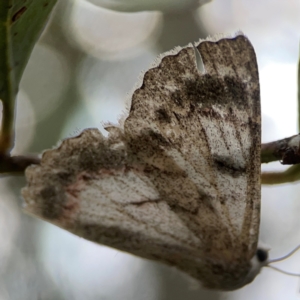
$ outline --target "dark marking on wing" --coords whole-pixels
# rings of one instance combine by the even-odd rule
[[[217,154],[213,155],[213,158],[216,168],[221,172],[230,174],[233,177],[238,177],[245,174],[247,170],[246,167],[247,166],[243,166],[239,165],[239,163],[235,158],[231,156],[229,156],[215,155]]]
[[[182,88],[179,92],[178,90],[170,94],[173,103],[183,108],[188,104],[193,112],[195,107],[200,104],[202,108],[209,107],[213,105],[220,105],[233,106],[243,110],[249,110],[249,105],[248,101],[245,101],[246,88],[246,84],[237,78],[229,76],[224,76],[222,79],[218,76],[207,74],[194,80],[186,80],[182,82]]]
[[[156,141],[158,142],[158,145],[165,146],[169,146],[170,144],[165,137],[161,134],[153,131],[149,131],[149,133],[148,133],[151,138],[153,142]]]
[[[179,123],[180,121],[180,115],[174,112],[173,113],[173,114],[177,120]]]
[[[41,208],[42,217],[46,218],[51,220],[60,217],[61,212],[62,208],[60,206],[58,210],[57,207],[52,204],[55,203],[51,200],[56,200],[58,193],[54,186],[48,186],[44,188],[40,191],[40,193],[41,197],[48,200],[46,203],[46,201],[42,203],[42,210]]]
[[[134,205],[138,207],[139,207],[145,204],[151,204],[155,203],[164,202],[165,200],[160,199],[154,200],[156,199],[145,199],[147,200],[139,201],[135,201],[137,202],[131,201],[123,205],[124,206]]]
[[[156,117],[159,121],[169,123],[171,122],[171,118],[166,110],[162,108],[161,108],[155,111],[155,113]]]
[[[202,202],[200,203],[205,203],[208,208],[212,211],[213,211],[214,213],[215,209],[212,204],[212,197],[203,190],[198,189],[199,196],[199,200],[198,201]],[[199,202],[199,206],[200,208],[200,204]]]
[[[172,93],[171,92],[170,97],[172,101],[173,102],[178,106],[184,108],[184,99],[181,94],[182,94],[181,92],[177,91],[176,91]]]

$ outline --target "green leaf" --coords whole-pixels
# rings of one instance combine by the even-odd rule
[[[14,137],[13,128],[15,109],[15,101],[18,90],[19,83],[28,60],[35,44],[38,39],[57,0],[0,0],[0,98],[3,105],[1,130],[0,135],[0,154],[6,153],[13,147],[12,142]]]

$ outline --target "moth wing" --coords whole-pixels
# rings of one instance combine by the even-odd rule
[[[255,53],[251,44],[245,36],[239,35],[234,38],[200,42],[197,46],[205,68],[202,74],[197,68],[194,48],[190,46],[162,58],[158,66],[146,72],[141,87],[134,92],[129,116],[125,122],[125,135],[132,153],[151,166],[153,175],[156,169],[158,176],[152,181],[160,196],[170,208],[201,241],[199,250],[207,261],[212,261],[227,265],[250,261],[255,253],[257,246],[260,212],[260,100],[258,70]]]
[[[25,211],[71,232],[86,239],[125,251],[145,258],[157,260],[174,265],[179,258],[187,269],[194,264],[194,259],[200,254],[192,252],[199,247],[199,238],[190,231],[178,216],[171,211],[167,203],[161,200],[158,192],[153,182],[153,178],[147,174],[146,165],[135,161],[126,150],[127,146],[122,136],[122,132],[117,128],[110,128],[109,138],[104,137],[97,129],[88,129],[84,131],[77,137],[64,140],[59,148],[44,152],[42,157],[41,164],[31,166],[25,171],[28,184],[22,191],[25,202]]]
[[[204,63],[205,73],[200,75],[196,67],[194,49],[190,47],[184,48],[171,55],[165,56],[158,66],[146,72],[142,86],[133,95],[130,113],[124,124],[124,130],[112,127],[107,139],[96,129],[85,130],[80,136],[64,141],[58,149],[46,151],[43,155],[41,165],[29,167],[26,172],[28,184],[22,192],[26,202],[26,211],[87,239],[147,258],[161,261],[175,266],[206,283],[208,287],[227,288],[223,273],[230,272],[224,268],[235,264],[243,274],[249,270],[243,267],[253,255],[256,248],[259,220],[260,189],[259,185],[260,155],[260,123],[258,78],[255,54],[249,41],[242,35],[232,39],[225,39],[215,42],[202,42],[197,47]],[[233,268],[233,272],[238,279],[241,274]]]

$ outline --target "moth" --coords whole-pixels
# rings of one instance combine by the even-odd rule
[[[32,165],[26,170],[27,186],[21,191],[26,203],[25,211],[86,239],[118,249],[148,259],[174,266],[200,281],[204,287],[219,290],[235,290],[251,282],[259,272],[269,262],[267,250],[258,248],[258,238],[260,218],[260,161],[261,123],[259,77],[255,52],[250,42],[241,32],[231,38],[212,38],[165,53],[155,65],[145,73],[141,86],[134,91],[127,117],[116,126],[107,125],[108,137],[103,136],[98,129],[86,129],[79,136],[64,140],[58,148],[44,152],[40,165]],[[202,69],[197,64],[197,51],[201,55]]]

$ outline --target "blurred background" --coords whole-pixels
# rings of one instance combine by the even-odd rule
[[[18,98],[16,121],[17,127],[14,154],[38,153],[57,144],[61,139],[77,135],[86,127],[102,128],[103,122],[115,122],[122,113],[126,97],[132,90],[142,71],[147,69],[159,53],[216,33],[231,33],[241,30],[248,36],[255,48],[259,66],[261,90],[263,133],[263,143],[297,134],[297,65],[299,46],[300,20],[300,2],[295,0],[286,1],[272,0],[216,0],[206,3],[193,0],[90,0],[65,0],[58,3],[39,42],[35,47],[23,77]],[[20,190],[25,184],[24,178],[9,177],[0,180],[1,197],[0,206],[0,299],[15,300],[66,300],[98,299],[103,300],[230,299],[300,299],[300,278],[287,276],[265,268],[252,284],[236,292],[222,293],[204,291],[197,287],[184,275],[171,268],[135,257],[103,246],[91,243],[47,223],[23,214]],[[271,248],[270,256],[274,258],[285,254],[300,243],[300,185],[295,183],[262,188],[262,207],[260,240]],[[277,265],[288,271],[300,273],[300,253]],[[285,170],[278,162],[263,166],[262,170]]]

